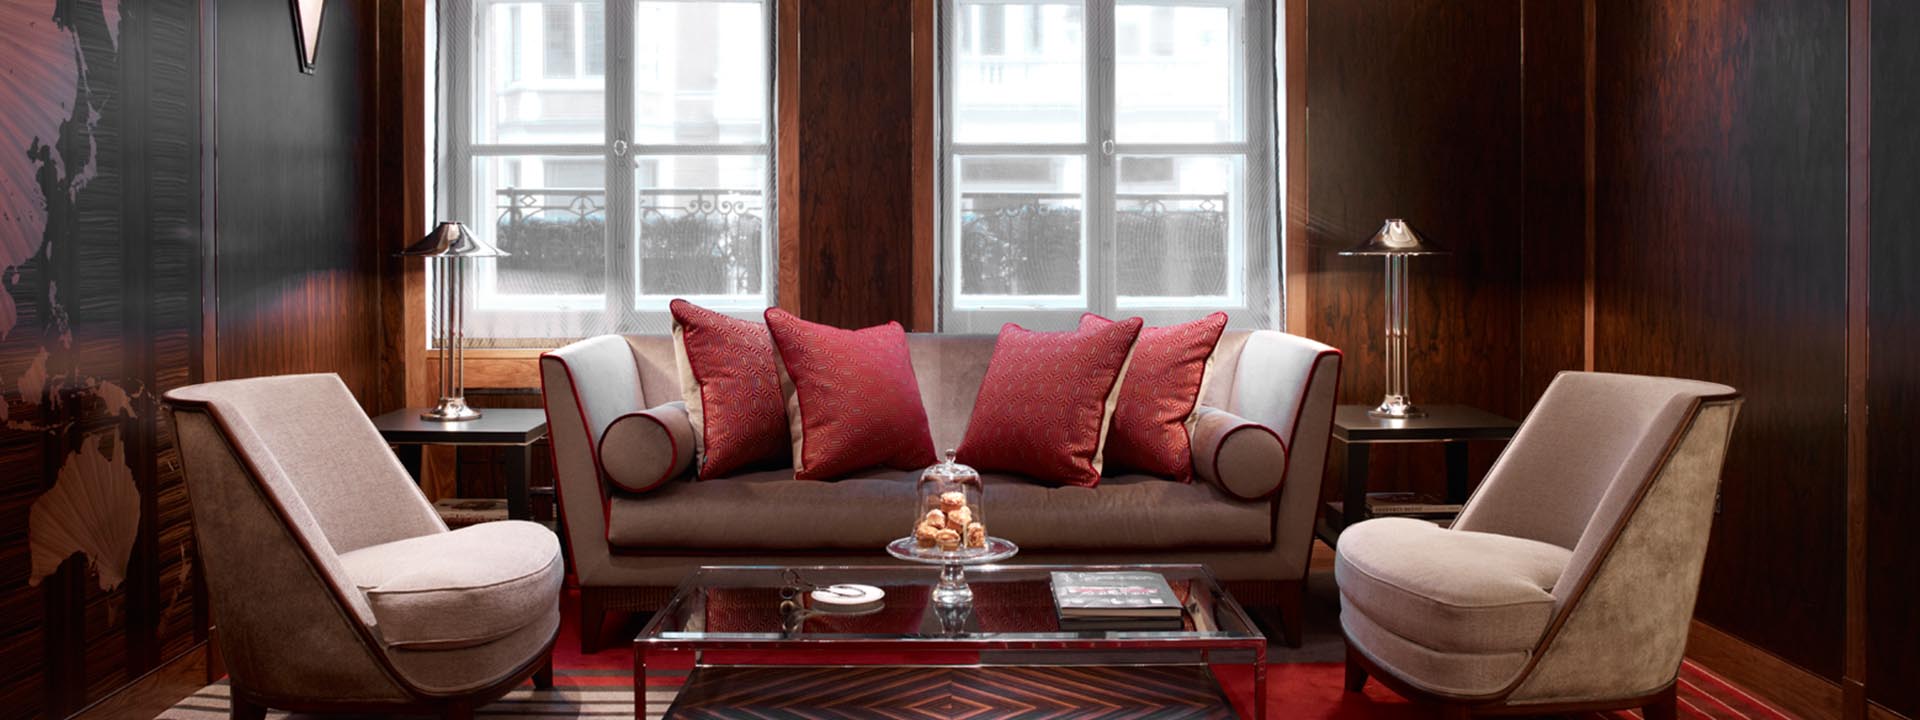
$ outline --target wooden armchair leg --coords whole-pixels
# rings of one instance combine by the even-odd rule
[[[1677,694],[1675,686],[1669,686],[1643,708],[1645,720],[1677,720]]]
[[[1359,662],[1355,650],[1349,646],[1346,651],[1345,670],[1345,690],[1356,693],[1363,690],[1368,678],[1367,669]]]
[[[554,688],[554,668],[552,652],[550,648],[543,658],[541,666],[532,674],[532,680],[535,688],[541,690],[548,690]]]

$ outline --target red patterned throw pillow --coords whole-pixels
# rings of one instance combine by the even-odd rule
[[[1174,326],[1143,328],[1133,350],[1108,433],[1105,457],[1110,467],[1128,469],[1186,483],[1192,482],[1193,471],[1189,429],[1202,389],[1211,356],[1228,320],[1226,313],[1217,312],[1200,319]],[[1081,330],[1114,324],[1111,320],[1088,312],[1081,317]]]
[[[997,470],[1074,486],[1096,487],[1101,474],[1103,444],[1127,361],[1143,322],[1137,317],[1106,326],[1071,332],[1032,332],[1010,322],[1001,329],[958,454],[958,460],[981,470]]]
[[[790,451],[785,395],[780,376],[778,356],[771,335],[764,325],[734,318],[676,299],[670,303],[677,363],[690,423],[694,432],[699,479],[727,476],[742,469],[786,462]]]
[[[858,330],[846,330],[805,321],[777,308],[769,308],[764,316],[794,389],[795,404],[788,411],[797,479],[831,480],[852,471],[877,466],[905,469],[923,468],[935,462],[934,448],[903,328],[894,322]]]

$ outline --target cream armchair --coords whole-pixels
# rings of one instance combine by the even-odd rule
[[[1336,564],[1347,650],[1347,689],[1358,692],[1370,674],[1410,699],[1439,703],[1449,719],[1481,714],[1536,714],[1643,707],[1649,720],[1672,719],[1675,711],[1674,687],[1699,583],[1725,451],[1742,398],[1730,387],[1694,381],[1597,373],[1565,373],[1556,378],[1450,530],[1412,519],[1378,519],[1357,524],[1339,537]]]
[[[226,381],[181,388],[165,396],[186,472],[198,549],[220,650],[231,677],[234,718],[261,718],[268,707],[303,712],[433,712],[462,719],[532,676],[540,687],[551,687],[551,651],[559,623],[558,595],[564,571],[556,535],[540,525],[512,520],[447,531],[341,381],[334,375],[303,375]]]

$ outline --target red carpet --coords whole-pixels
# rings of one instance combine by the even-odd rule
[[[1269,665],[1268,718],[1326,718],[1334,720],[1423,720],[1435,716],[1433,710],[1412,704],[1373,681],[1361,695],[1344,692],[1344,666],[1340,663],[1288,663]],[[558,683],[563,686],[588,687],[612,686],[631,687],[633,659],[631,647],[616,640],[638,633],[638,622],[608,633],[609,648],[588,656],[579,654],[576,618],[570,612],[578,606],[569,598],[555,655]],[[1681,718],[1790,720],[1786,715],[1730,683],[1689,662],[1683,666],[1679,691]],[[1253,699],[1251,669],[1244,666],[1218,666],[1213,669],[1235,707],[1247,718]],[[685,674],[670,671],[666,675],[650,677],[651,686],[676,687],[685,681]],[[1638,711],[1588,715],[1586,720],[1625,720],[1641,717]],[[865,655],[867,661],[885,660],[879,656]]]

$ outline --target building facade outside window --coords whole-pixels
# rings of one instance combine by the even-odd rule
[[[1152,323],[1175,322],[1226,309],[1235,327],[1277,327],[1281,316],[1276,159],[1275,19],[1269,3],[1259,0],[942,0],[940,242],[941,328],[952,332],[992,332],[1009,320],[1040,330],[1072,328],[1082,312],[1145,317]]]
[[[770,8],[763,0],[441,0],[442,19],[440,210],[512,255],[476,266],[467,329],[470,347],[549,347],[603,332],[667,332],[666,302],[676,297],[752,317],[774,299],[773,179],[771,170],[772,40]]]

